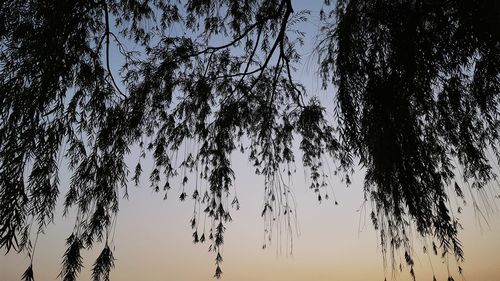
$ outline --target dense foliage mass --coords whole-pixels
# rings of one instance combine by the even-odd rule
[[[105,245],[92,270],[93,280],[107,280],[115,260],[108,244],[119,207],[119,197],[128,195],[129,171],[136,185],[141,177],[141,159],[152,156],[154,166],[148,177],[153,190],[167,192],[174,177],[181,177],[181,200],[191,197],[195,204],[192,222],[194,242],[208,242],[216,257],[216,277],[221,277],[221,247],[231,207],[238,208],[240,202],[233,191],[234,175],[229,157],[236,150],[242,150],[265,180],[265,200],[262,214],[268,228],[291,225],[294,217],[294,200],[283,178],[293,172],[288,165],[294,161],[294,138],[298,138],[303,166],[310,170],[311,186],[320,200],[327,197],[323,167],[325,156],[334,161],[346,182],[358,162],[365,170],[365,196],[373,205],[372,220],[379,232],[384,251],[393,254],[401,250],[413,276],[412,230],[428,241],[436,254],[464,258],[458,234],[460,224],[450,208],[449,196],[464,197],[462,187],[453,180],[460,177],[468,188],[481,191],[496,178],[491,164],[499,161],[500,1],[418,0],[382,1],[340,0],[332,7],[328,0],[320,14],[323,24],[318,49],[321,75],[326,86],[333,83],[332,105],[322,105],[317,99],[309,97],[293,73],[302,59],[297,51],[305,36],[298,25],[309,17],[308,11],[294,11],[292,0],[201,0],[179,1],[157,0],[13,0],[0,2],[0,248],[27,252],[31,259],[37,237],[53,219],[59,188],[60,163],[67,163],[72,172],[69,189],[64,198],[65,212],[74,207],[78,211],[74,229],[68,239],[61,276],[65,280],[75,280],[82,267],[81,251],[101,241]],[[140,160],[130,172],[125,159],[133,150],[140,150]],[[22,279],[34,280],[31,264]],[[198,224],[203,217],[209,218],[209,227]],[[334,120],[325,119],[327,109],[333,112]],[[120,71],[111,69],[115,61],[121,62]]]

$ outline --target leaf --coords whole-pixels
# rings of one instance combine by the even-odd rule
[[[215,278],[220,279],[222,275],[223,272],[222,271],[219,265],[218,267],[217,265],[216,270],[214,276]]]
[[[187,195],[185,192],[182,192],[179,197],[180,201],[184,201]]]
[[[110,272],[112,268],[116,265],[114,263],[115,259],[112,252],[107,244],[106,244],[98,257],[93,265],[92,270],[92,277],[93,281],[110,281]]]
[[[67,246],[68,246],[64,254],[63,258],[62,269],[59,275],[65,281],[76,281],[77,276],[81,270],[83,264],[83,260],[80,252],[83,248],[83,244],[80,238],[74,234],[73,234],[69,236],[66,242]]]
[[[32,265],[31,263],[28,268],[25,271],[22,276],[22,280],[27,281],[34,281],[34,277]]]

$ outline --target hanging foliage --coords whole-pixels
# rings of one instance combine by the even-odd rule
[[[208,242],[216,263],[215,277],[221,276],[223,238],[233,208],[238,209],[240,202],[235,191],[231,156],[236,150],[246,154],[258,174],[265,178],[264,217],[268,242],[277,226],[293,230],[296,202],[286,178],[294,172],[290,166],[299,150],[292,145],[297,137],[303,166],[310,171],[311,188],[321,200],[328,197],[323,166],[324,158],[332,159],[346,183],[358,162],[365,170],[365,197],[373,204],[372,221],[380,235],[384,253],[404,252],[404,258],[414,277],[411,230],[430,241],[436,254],[452,255],[460,262],[464,257],[459,237],[460,223],[450,210],[449,197],[464,197],[464,188],[454,181],[459,178],[479,192],[496,179],[491,161],[499,161],[500,4],[496,1],[374,1],[340,0],[320,15],[323,22],[318,48],[320,73],[326,87],[333,83],[332,106],[308,95],[294,74],[301,61],[298,50],[304,43],[304,35],[299,26],[311,13],[294,10],[292,0],[218,0],[214,1],[118,0],[72,1],[64,0],[0,1],[0,200],[0,248],[27,252],[33,261],[32,233],[42,233],[53,219],[59,192],[59,168],[65,162],[72,174],[68,190],[64,195],[64,213],[75,208],[77,216],[63,259],[61,278],[75,281],[82,266],[81,251],[101,242],[105,245],[92,270],[93,280],[109,280],[109,272],[114,266],[114,257],[109,244],[122,196],[128,197],[128,183],[142,184],[142,161],[153,161],[148,181],[154,191],[167,193],[177,177],[182,188],[179,200],[192,199],[195,205],[191,222],[193,242]],[[131,165],[124,160],[133,151],[140,151],[138,162]],[[32,264],[21,278],[33,281]],[[335,113],[333,121],[326,118],[328,111]]]

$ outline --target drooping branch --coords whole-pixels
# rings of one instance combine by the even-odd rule
[[[104,13],[105,26],[105,30],[103,36],[105,39],[106,66],[108,73],[109,78],[110,78],[115,89],[123,98],[124,98],[128,97],[121,91],[114,78],[113,72],[111,71],[110,62],[110,51],[109,53],[110,45],[110,36],[113,35],[119,44],[119,40],[116,39],[116,35],[112,34],[112,32],[110,30],[109,15],[108,6],[106,0],[101,0],[102,5]],[[97,44],[100,46],[101,44],[102,43]]]

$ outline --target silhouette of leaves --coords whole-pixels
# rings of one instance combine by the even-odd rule
[[[466,3],[457,1],[379,1],[371,2],[351,0],[338,1],[332,13],[324,15],[323,40],[318,48],[321,59],[322,75],[326,83],[331,80],[338,88],[336,99],[341,145],[366,168],[365,194],[374,204],[373,221],[380,234],[384,253],[402,249],[408,257],[412,255],[409,233],[412,228],[425,238],[433,241],[433,251],[437,254],[439,248],[443,257],[453,254],[458,262],[463,260],[462,246],[457,236],[461,225],[449,209],[449,196],[464,197],[461,187],[455,182],[455,194],[448,193],[447,188],[455,178],[460,177],[478,191],[496,178],[489,161],[498,161],[498,114],[500,78],[500,35],[489,27],[499,25],[500,19],[493,11],[498,11],[498,1],[470,1]]]
[[[95,281],[108,281],[110,280],[109,275],[112,268],[114,268],[114,263],[115,259],[112,252],[107,244],[105,246],[96,260],[93,266],[92,271],[92,279]]]
[[[77,276],[81,270],[83,265],[83,259],[80,252],[83,248],[83,243],[80,238],[73,234],[65,241],[68,247],[64,253],[62,265],[62,269],[59,275],[65,281],[73,281],[77,279]]]
[[[30,264],[30,265],[23,274],[21,278],[22,280],[27,281],[34,281],[34,277],[32,264]]]
[[[497,178],[489,161],[500,160],[498,145],[500,122],[500,50],[498,1],[378,1],[338,0],[332,10],[319,13],[324,23],[318,48],[320,72],[325,88],[332,82],[336,90],[333,106],[322,105],[318,98],[309,96],[295,77],[305,33],[296,25],[308,19],[308,11],[295,11],[290,0],[253,0],[189,1],[184,5],[163,1],[136,1],[114,0],[84,1],[11,0],[0,3],[0,169],[0,248],[33,253],[36,243],[31,243],[32,221],[39,234],[52,222],[59,191],[60,163],[67,163],[71,173],[69,186],[64,198],[64,214],[73,208],[78,212],[73,233],[68,239],[60,276],[65,280],[75,280],[82,266],[81,251],[101,242],[107,243],[94,265],[93,279],[106,281],[115,261],[107,244],[116,221],[120,196],[128,197],[129,169],[125,159],[136,149],[141,151],[131,179],[138,186],[144,176],[141,161],[148,156],[153,165],[148,180],[153,191],[167,194],[178,178],[181,188],[180,201],[192,198],[194,206],[191,222],[194,243],[207,241],[216,261],[215,277],[220,277],[225,229],[231,220],[231,207],[240,209],[231,157],[236,150],[247,155],[256,173],[264,178],[263,218],[265,227],[264,249],[274,235],[294,235],[295,201],[289,179],[296,156],[293,145],[298,142],[303,166],[309,171],[310,187],[320,202],[329,197],[325,188],[328,181],[324,166],[326,156],[334,160],[334,171],[347,185],[358,163],[366,171],[364,185],[365,199],[374,203],[370,217],[379,234],[384,256],[402,250],[411,275],[415,278],[410,232],[432,241],[432,252],[445,258],[451,253],[459,263],[464,257],[459,237],[460,223],[449,208],[451,195],[465,200],[466,188],[480,191]],[[165,32],[172,29],[185,30],[182,36]],[[31,265],[24,276],[33,279]],[[214,46],[220,37],[228,40]],[[116,62],[109,59],[116,54],[119,58]],[[282,227],[288,231],[271,231]]]

